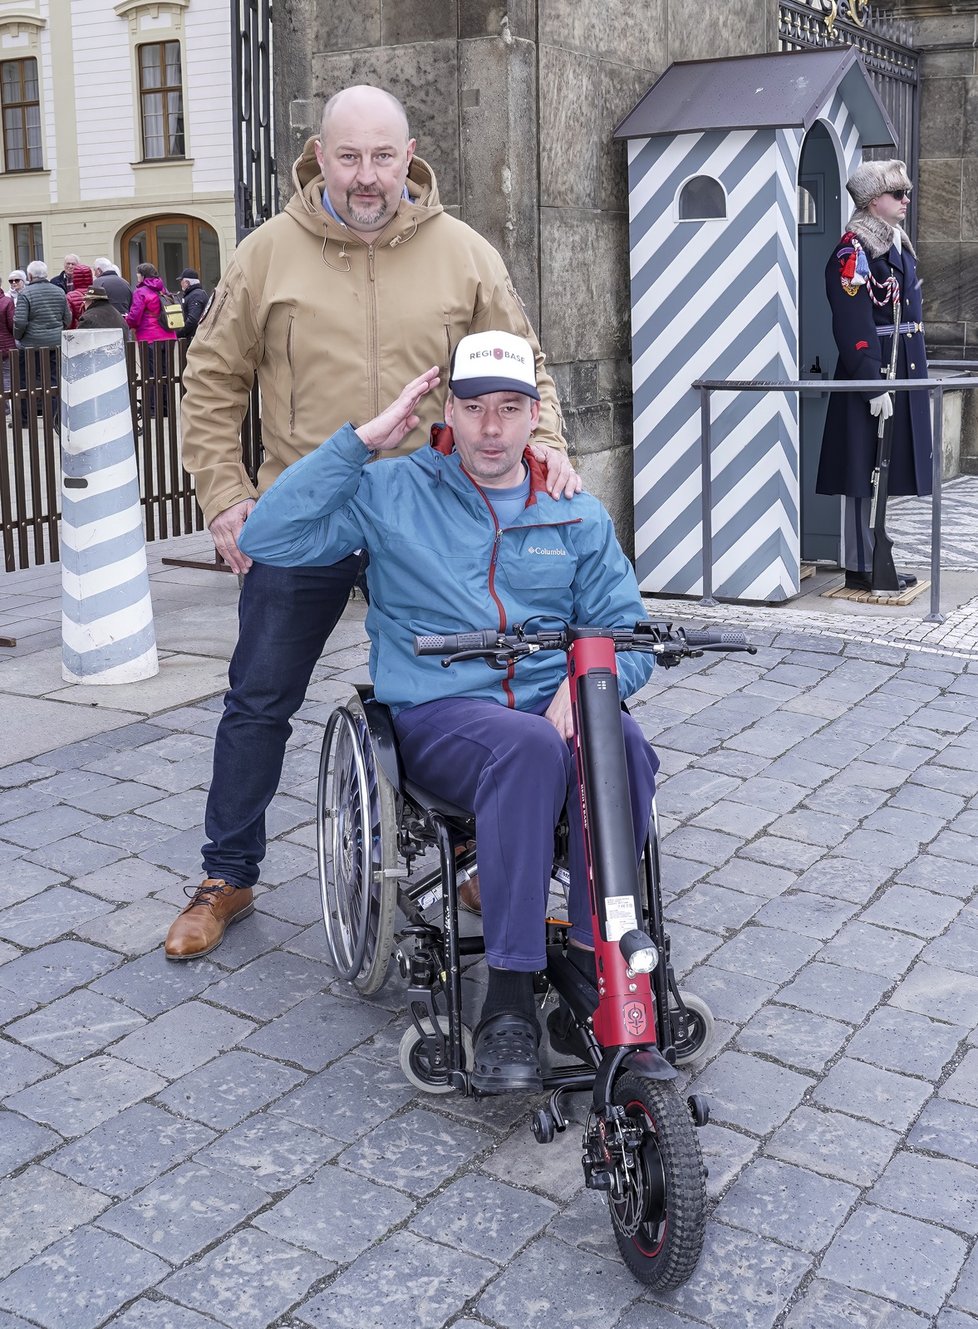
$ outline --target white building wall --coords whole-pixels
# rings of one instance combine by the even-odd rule
[[[41,85],[44,164],[49,168],[49,196],[52,206],[58,202],[58,179],[56,155],[56,120],[53,90],[54,81],[50,32],[50,6],[47,0],[40,0],[39,15],[48,20],[48,25],[39,33],[39,72]]]
[[[232,103],[230,5],[224,0],[193,0],[185,14],[185,101],[188,136],[187,151],[193,159],[193,186],[196,193],[212,193],[233,190],[234,182],[231,107]]]
[[[134,179],[130,164],[141,156],[135,142],[134,94],[128,20],[119,18],[106,0],[70,0],[75,64],[76,144],[60,143],[61,152],[75,150],[78,159],[80,200],[85,201],[131,198],[134,192]]]

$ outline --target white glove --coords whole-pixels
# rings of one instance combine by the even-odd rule
[[[893,406],[892,395],[889,393],[884,393],[870,400],[869,407],[872,416],[884,420],[889,419],[893,413]]]

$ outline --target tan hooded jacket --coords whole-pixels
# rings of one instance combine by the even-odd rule
[[[208,524],[222,511],[257,494],[241,462],[240,429],[256,373],[260,389],[263,459],[258,488],[263,492],[286,467],[321,444],[345,422],[365,423],[395,398],[406,382],[433,364],[442,368],[442,390],[419,403],[420,426],[397,451],[409,452],[427,440],[431,425],[442,418],[449,354],[461,337],[473,331],[504,330],[526,337],[534,347],[542,402],[536,440],[564,449],[557,396],[534,333],[499,254],[481,235],[442,209],[432,169],[416,156],[411,163],[407,185],[410,200],[402,200],[393,219],[370,246],[327,214],[321,203],[323,181],[310,138],[293,170],[296,191],[283,213],[267,221],[242,242],[227,268],[189,350],[182,412],[184,465],[195,476],[197,497]]]

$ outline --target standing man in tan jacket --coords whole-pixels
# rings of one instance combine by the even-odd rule
[[[217,550],[236,573],[245,573],[239,607],[239,639],[229,667],[230,687],[215,742],[214,771],[205,815],[204,880],[169,930],[164,951],[174,961],[205,955],[221,942],[227,925],[253,912],[253,889],[265,851],[265,811],[278,786],[291,718],[302,703],[311,673],[361,571],[363,557],[357,553],[330,567],[276,568],[254,563],[238,549],[237,538],[258,496],[241,462],[240,429],[255,378],[259,383],[264,454],[258,489],[263,492],[289,464],[312,451],[347,421],[372,420],[409,379],[438,364],[445,382],[452,348],[468,333],[504,329],[531,340],[542,405],[536,435],[551,494],[573,494],[581,485],[566,456],[556,394],[542,354],[501,257],[485,239],[441,208],[432,170],[415,155],[403,106],[378,87],[347,88],[326,102],[319,139],[310,139],[293,172],[296,191],[283,213],[262,225],[239,246],[201,321],[189,354],[183,410],[184,457]],[[423,401],[413,446],[421,445],[440,416],[440,401]]]

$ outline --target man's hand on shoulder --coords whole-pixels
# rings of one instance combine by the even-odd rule
[[[529,446],[536,459],[544,464],[546,471],[546,487],[549,494],[556,499],[562,497],[571,498],[583,489],[581,477],[574,469],[567,454],[560,450],[531,440]]]
[[[235,573],[246,573],[252,565],[252,560],[238,548],[237,541],[246,519],[255,506],[255,500],[246,499],[221,512],[210,524],[209,529],[217,552]]]
[[[417,427],[421,420],[415,412],[420,400],[439,385],[439,367],[432,367],[407,384],[393,403],[372,420],[356,429],[357,434],[366,447],[372,451],[390,450],[398,446],[412,429]]]

